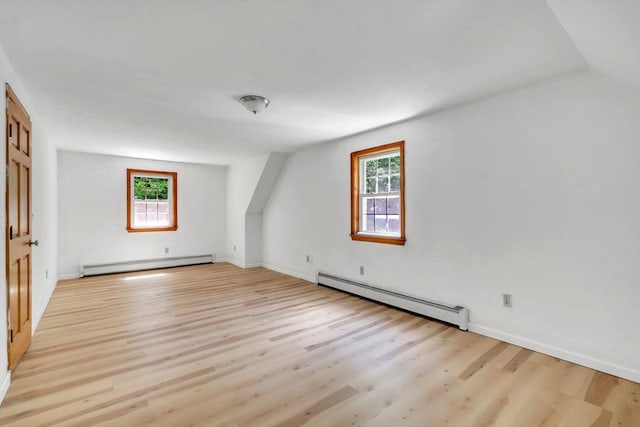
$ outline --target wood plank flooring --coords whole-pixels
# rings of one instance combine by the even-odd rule
[[[300,426],[510,426],[640,426],[640,385],[395,309],[261,268],[243,270],[226,263],[60,281],[27,354],[13,373],[12,384],[0,410],[0,425],[27,426]]]

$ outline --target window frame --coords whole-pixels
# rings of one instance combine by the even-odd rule
[[[178,227],[177,194],[178,181],[177,180],[177,172],[162,171],[150,170],[127,168],[127,232],[147,232],[170,231],[176,231]],[[165,178],[169,179],[170,224],[165,227],[133,227],[133,199],[134,195],[133,190],[133,184],[134,178],[140,176],[158,178]]]
[[[406,239],[405,228],[405,194],[404,190],[405,186],[404,153],[404,141],[399,141],[357,151],[351,153],[351,231],[350,236],[353,241],[360,241],[400,245],[405,245]],[[400,199],[400,211],[399,215],[400,223],[400,235],[398,236],[372,232],[362,232],[360,227],[361,217],[361,200],[363,195],[367,194],[360,191],[363,181],[360,172],[362,160],[366,158],[386,154],[384,153],[400,152],[400,187],[399,191]]]

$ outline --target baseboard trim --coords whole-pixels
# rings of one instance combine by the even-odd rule
[[[584,366],[629,380],[640,383],[640,371],[607,362],[570,351],[518,336],[502,331],[469,322],[469,331],[470,331],[539,352],[550,356],[555,357]]]
[[[77,279],[81,278],[81,277],[80,273],[72,273],[68,274],[64,274],[58,275],[57,279],[60,280],[68,280]]]
[[[263,264],[262,267],[281,273],[301,279],[312,283],[317,284],[317,276],[311,276],[274,265],[272,264]]]
[[[242,262],[230,258],[226,260],[226,262],[241,268],[246,268],[245,264]]]
[[[0,404],[2,403],[5,396],[8,391],[11,381],[11,371],[7,371],[5,377],[0,386]]]
[[[160,258],[115,262],[82,266],[81,276],[84,277],[116,273],[124,273],[184,266],[215,263],[215,256],[212,254],[205,254],[201,255],[191,255],[175,257]]]
[[[78,273],[74,273],[62,274],[58,275],[57,280],[72,280],[82,278],[82,276],[80,272],[76,272]],[[234,263],[225,258],[215,258],[214,256],[214,260],[213,263],[221,263],[225,262]],[[158,268],[162,270],[163,267]]]

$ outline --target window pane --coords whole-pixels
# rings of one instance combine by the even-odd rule
[[[386,198],[376,198],[375,201],[375,212],[379,214],[386,214]]]
[[[392,176],[390,180],[390,191],[392,192],[399,191],[400,189],[400,176],[398,175],[394,176]]]
[[[158,225],[165,226],[170,224],[170,215],[169,211],[170,209],[169,202],[157,202],[157,208]]]
[[[380,232],[384,233],[387,232],[387,222],[386,217],[385,215],[375,216],[375,232]]]
[[[395,174],[400,173],[400,157],[401,156],[397,155],[395,156],[390,158],[390,170],[392,174]]]
[[[367,178],[366,183],[366,193],[368,194],[375,193],[376,191],[376,178]]]
[[[146,212],[142,212],[144,213],[135,213],[134,220],[134,225],[139,226],[144,225],[146,222]]]
[[[157,209],[158,213],[167,214],[169,213],[169,203],[167,202],[158,202],[157,205]]]
[[[388,222],[389,232],[399,234],[400,232],[400,224],[399,217],[397,216],[389,216],[388,218]]]
[[[155,199],[168,200],[169,184],[169,178],[138,177],[134,177],[134,199],[138,200]]]
[[[137,201],[134,204],[134,226],[142,227],[165,226],[170,225],[171,221],[170,214],[170,202],[161,202],[149,201],[145,202]]]
[[[154,178],[157,180],[158,198],[159,199],[164,200],[168,200],[168,194],[169,180],[164,178]]]
[[[375,199],[373,198],[367,198],[366,200],[365,198],[366,208],[365,212],[368,213],[374,213],[375,211]]]
[[[366,175],[367,177],[376,176],[377,170],[377,161],[375,160],[368,160],[370,161],[366,161]]]
[[[157,224],[157,204],[153,202],[148,202],[146,203],[147,211],[147,221],[146,225],[153,225]]]
[[[378,162],[378,175],[388,175],[389,173],[389,158],[381,158],[383,159],[378,159],[377,164]]]
[[[375,227],[374,226],[375,216],[373,215],[366,215],[366,218],[364,231],[374,231]]]
[[[385,193],[389,191],[388,189],[389,185],[389,177],[385,176],[386,177],[379,177],[378,180],[378,193]]]
[[[143,202],[135,201],[134,204],[134,211],[135,213],[139,213],[146,214],[146,204]]]
[[[134,199],[141,200],[142,200],[146,199],[147,191],[147,178],[141,177],[134,177]]]
[[[392,214],[396,214],[396,215],[400,213],[400,198],[398,197],[391,197],[387,198],[387,213],[391,215]]]

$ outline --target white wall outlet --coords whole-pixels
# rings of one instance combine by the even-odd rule
[[[309,263],[313,263],[313,257],[310,255],[306,255],[306,262]]]
[[[234,243],[233,247],[233,251],[236,252],[236,246]]]
[[[510,294],[502,294],[502,299],[504,308],[505,307],[512,307],[512,295]]]
[[[169,247],[165,247],[164,249],[164,253],[167,254],[169,253]]]
[[[49,273],[48,275],[48,269],[46,269],[45,274],[45,279],[49,279],[48,278]]]
[[[359,271],[360,269],[360,275],[364,275],[365,274],[364,271],[364,266],[360,266]]]

